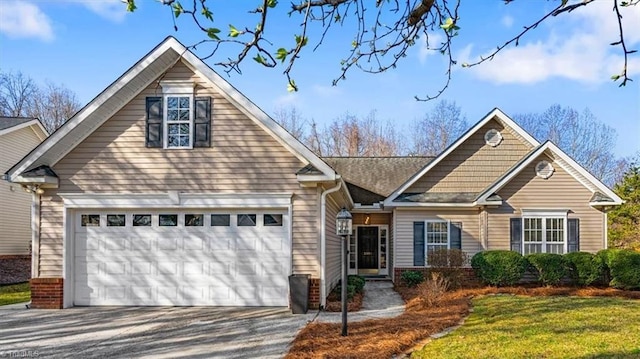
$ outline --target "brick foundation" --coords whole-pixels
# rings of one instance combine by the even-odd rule
[[[31,292],[31,308],[38,309],[63,309],[63,278],[33,278],[30,280]]]
[[[320,303],[320,279],[316,278],[312,278],[310,279],[309,288],[309,309],[319,309]]]
[[[461,286],[466,287],[473,287],[481,285],[480,280],[476,276],[472,268],[463,268],[464,274],[461,279]],[[394,268],[394,283],[401,285],[405,285],[401,278],[402,273],[406,271],[418,271],[422,272],[425,278],[429,278],[430,274],[431,268]]]
[[[0,255],[0,260],[31,260],[31,255]]]

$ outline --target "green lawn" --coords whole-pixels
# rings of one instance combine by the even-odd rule
[[[29,283],[19,283],[21,284],[6,285],[0,286],[0,306],[5,305],[30,301],[30,287]]]
[[[413,353],[412,358],[611,358],[640,358],[640,301],[636,300],[602,297],[593,298],[581,297],[529,297],[506,295],[494,295],[473,299],[474,310],[462,326],[447,336],[432,341],[422,349]]]

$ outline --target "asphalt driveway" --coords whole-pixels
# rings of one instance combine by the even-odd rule
[[[52,310],[4,309],[0,306],[0,357],[28,357],[137,358],[280,358],[285,355],[291,342],[299,331],[317,314],[311,311],[306,315],[293,315],[285,308],[157,307],[101,307]]]

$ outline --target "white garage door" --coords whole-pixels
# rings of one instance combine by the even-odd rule
[[[144,210],[126,211],[114,209],[97,211],[83,210],[75,214],[74,305],[160,305],[183,306],[201,305],[222,306],[288,306],[288,277],[291,255],[288,218],[286,210],[235,210],[231,211],[193,210]]]

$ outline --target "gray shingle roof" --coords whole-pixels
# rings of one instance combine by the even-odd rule
[[[454,193],[404,193],[397,197],[394,201],[399,202],[406,202],[429,203],[472,203],[476,197],[476,193],[460,192]]]
[[[39,177],[43,176],[58,177],[56,173],[48,166],[44,165],[42,165],[33,169],[26,171],[21,174],[21,176],[26,177]]]
[[[432,160],[433,157],[414,156],[416,157],[326,157],[322,159],[338,172],[346,182],[370,193],[365,193],[361,191],[362,197],[357,194],[351,193],[355,202],[365,204],[374,203],[369,201],[377,199],[372,194],[384,199]]]
[[[24,123],[34,120],[34,118],[14,117],[0,117],[0,130],[4,130]]]
[[[614,202],[614,200],[608,196],[600,192],[596,191],[592,196],[590,199],[590,202]]]

